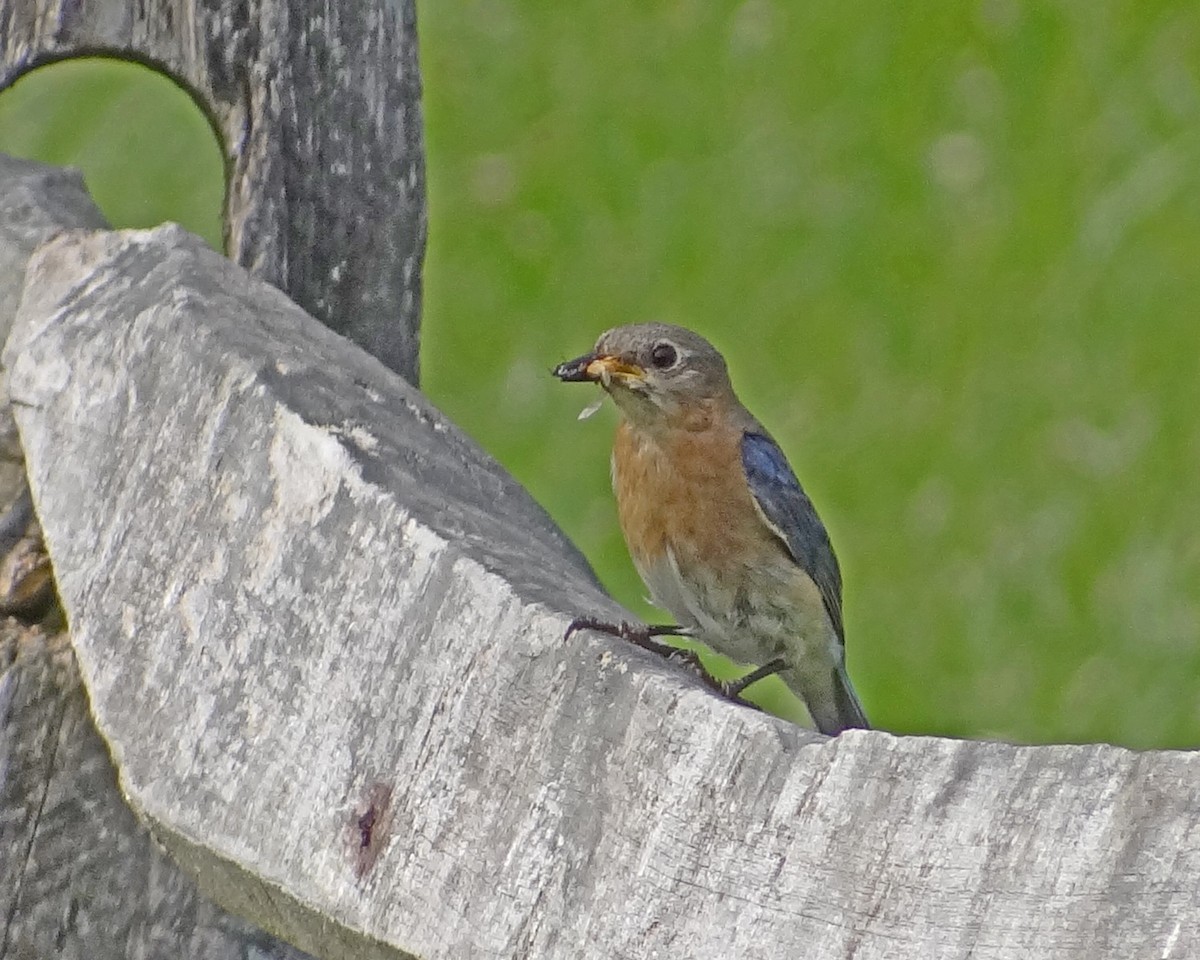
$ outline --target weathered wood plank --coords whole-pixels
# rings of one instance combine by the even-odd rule
[[[1200,756],[1091,746],[1023,747],[850,732],[832,741],[719,700],[664,664],[596,636],[560,641],[572,613],[617,614],[580,559],[518,486],[403,381],[175,228],[151,232],[62,236],[37,254],[6,358],[33,487],[99,724],[113,745],[129,800],[214,899],[321,956],[697,958],[972,958],[978,960],[1185,958],[1200,955]]]
[[[0,622],[0,958],[62,958],[84,960],[180,960],[227,960],[255,956],[265,960],[302,960],[303,954],[206,901],[190,878],[164,855],[123,802],[108,751],[93,725],[69,640],[5,619]],[[19,300],[26,262],[35,246],[66,226],[103,226],[103,220],[85,192],[79,174],[0,156],[0,333],[6,336]],[[0,503],[6,505],[24,483],[24,467],[14,435],[0,441],[5,470],[0,477]],[[28,527],[29,515],[20,509],[4,516],[3,553],[7,552]],[[0,403],[0,420],[12,422],[7,394]]]
[[[106,55],[157,65],[190,91],[219,134],[228,172],[225,223],[227,254],[257,276],[284,290],[318,319],[352,339],[416,384],[422,273],[426,226],[421,94],[414,0],[362,0],[336,4],[323,0],[244,0],[235,4],[189,0],[0,0],[0,90],[30,69],[53,60],[80,55]]]

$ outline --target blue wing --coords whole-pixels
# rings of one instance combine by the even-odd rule
[[[771,437],[762,433],[746,432],[741,441],[742,462],[750,489],[774,533],[783,541],[794,560],[815,582],[838,637],[843,640],[843,622],[841,605],[842,585],[839,566],[826,530],[781,450]]]

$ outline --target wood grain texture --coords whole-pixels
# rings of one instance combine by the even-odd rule
[[[318,319],[352,339],[413,383],[417,383],[421,276],[426,230],[421,94],[414,0],[242,0],[238,3],[185,0],[0,0],[0,90],[30,69],[57,59],[97,54],[141,61],[164,71],[189,91],[218,132],[226,162],[225,244],[228,255],[257,276],[284,290]]]
[[[321,957],[522,958],[971,958],[975,960],[1179,960],[1200,955],[1200,756],[1182,753],[1135,753],[1107,746],[1024,747],[850,732],[833,741],[723,701],[650,656],[590,634],[562,643],[564,624],[577,612],[619,616],[577,555],[515,483],[401,379],[175,228],[151,232],[62,236],[37,253],[6,358],[35,495],[98,722],[112,746],[130,803],[216,900]]]

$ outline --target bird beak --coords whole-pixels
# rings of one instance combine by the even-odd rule
[[[598,382],[607,387],[614,380],[619,382],[640,381],[644,380],[645,372],[640,366],[628,363],[615,356],[595,353],[591,353],[560,364],[554,369],[553,374],[564,382]]]

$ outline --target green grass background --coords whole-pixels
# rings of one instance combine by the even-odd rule
[[[612,411],[576,423],[591,389],[556,384],[548,368],[587,349],[602,328],[659,318],[696,327],[724,349],[742,397],[778,437],[827,522],[844,567],[849,666],[872,719],[885,729],[1030,741],[1105,740],[1136,746],[1196,746],[1200,736],[1200,5],[1188,2],[1090,0],[800,4],[759,0],[540,4],[525,0],[424,4],[420,12],[431,210],[422,367],[426,392],[521,480],[588,554],[610,591],[642,616],[653,616],[620,541],[607,480]],[[83,166],[99,203],[118,226],[178,220],[219,243],[220,160],[205,123],[179,91],[139,68],[91,63],[47,67],[0,97],[0,150]],[[779,688],[766,686],[771,709],[795,712]]]

